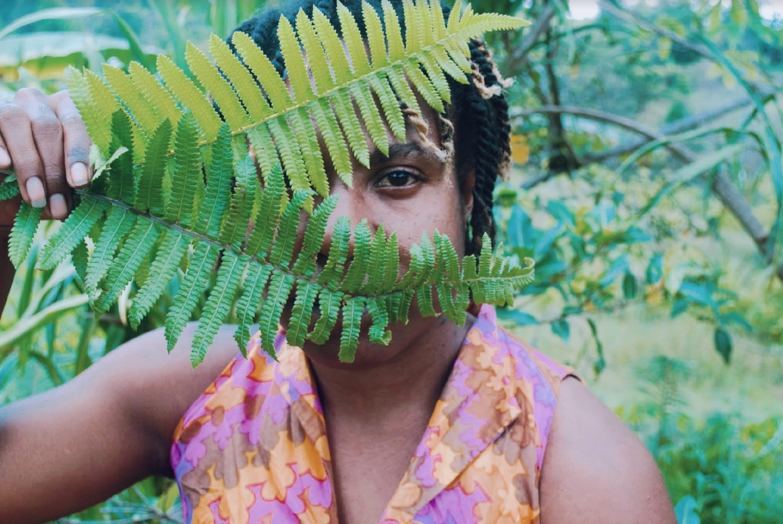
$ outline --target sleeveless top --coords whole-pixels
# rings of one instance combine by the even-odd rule
[[[485,304],[465,339],[440,398],[408,468],[380,521],[384,524],[536,523],[539,519],[539,476],[561,381],[573,372],[515,339],[497,325],[495,309]],[[335,497],[330,480],[332,469],[322,409],[307,360],[302,349],[286,346],[283,334],[277,334],[278,363],[260,349],[258,334],[252,339],[246,360],[239,354],[185,413],[174,434],[170,460],[179,486],[185,523],[208,524],[294,523],[337,524]]]

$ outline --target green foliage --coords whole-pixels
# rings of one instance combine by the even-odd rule
[[[644,400],[619,413],[643,438],[652,452],[664,476],[680,522],[707,524],[729,522],[744,523],[775,522],[783,507],[778,495],[783,487],[783,422],[773,417],[752,421],[738,413],[713,413],[700,420],[689,417],[686,413],[692,410],[681,390],[693,369],[683,361],[660,356],[640,363],[635,374],[645,394]]]
[[[278,31],[291,91],[263,53],[243,32],[232,37],[242,61],[214,34],[209,43],[215,65],[192,44],[185,51],[190,69],[219,105],[227,123],[218,126],[217,114],[203,95],[169,59],[158,59],[164,84],[138,63],[131,63],[128,74],[106,66],[105,81],[89,70],[70,72],[69,85],[97,149],[103,174],[89,191],[80,192],[80,203],[40,254],[39,267],[51,270],[78,247],[95,226],[98,231],[92,256],[83,264],[86,288],[96,312],[107,312],[133,281],[138,285],[129,314],[131,325],[138,326],[176,274],[191,245],[193,253],[166,320],[166,337],[171,351],[209,286],[212,272],[218,275],[200,312],[191,358],[194,366],[201,362],[221,323],[229,316],[243,279],[248,283],[235,307],[240,324],[235,338],[246,343],[248,325],[259,319],[263,349],[274,355],[274,335],[290,295],[295,296],[289,341],[302,344],[306,338],[324,343],[342,312],[341,360],[353,361],[365,306],[372,319],[370,341],[387,344],[392,334],[385,329],[392,318],[404,321],[414,292],[428,315],[436,315],[431,296],[435,289],[445,316],[462,324],[471,294],[477,301],[503,305],[512,301],[513,291],[532,280],[532,259],[514,266],[491,252],[489,237],[485,237],[478,275],[474,267],[463,270],[449,239],[435,232],[435,250],[426,243],[415,251],[413,264],[398,286],[399,256],[396,234],[388,238],[382,226],[373,234],[363,220],[354,231],[355,252],[343,279],[351,223],[339,221],[337,237],[325,265],[326,277],[318,278],[316,261],[336,198],[331,196],[316,133],[321,126],[328,155],[347,185],[351,183],[348,143],[359,160],[368,162],[360,118],[376,146],[387,154],[386,121],[395,137],[405,139],[404,117],[396,98],[412,99],[405,74],[424,97],[440,110],[450,97],[446,74],[463,83],[470,72],[464,42],[486,31],[520,27],[524,20],[497,15],[474,14],[469,5],[462,14],[458,5],[447,25],[437,3],[406,4],[406,42],[403,50],[399,24],[388,5],[384,10],[386,33],[379,17],[368,5],[363,8],[371,42],[371,66],[355,19],[340,5],[341,36],[316,9],[313,20],[299,12],[295,28],[283,16]],[[30,244],[40,212],[23,206],[12,235],[13,261],[20,264]],[[302,209],[310,213],[300,254],[293,256]],[[312,69],[316,88],[311,85],[300,41],[311,55],[325,58]],[[245,140],[252,143],[266,187],[260,186]],[[308,335],[316,299],[323,316]],[[313,209],[315,192],[326,199]],[[252,217],[253,230],[245,241]]]

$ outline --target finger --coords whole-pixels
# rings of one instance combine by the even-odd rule
[[[0,169],[6,170],[11,168],[12,162],[6,146],[4,141],[0,135]]]
[[[34,142],[43,166],[45,186],[48,197],[48,210],[53,218],[61,219],[67,217],[68,209],[66,195],[70,192],[65,179],[65,172],[63,158],[63,134],[61,125],[58,118],[46,102],[46,97],[38,91],[34,90],[18,92],[16,98],[17,102],[27,113],[30,120]]]
[[[46,199],[45,186],[43,180],[43,166],[33,139],[30,120],[25,110],[15,103],[0,100],[0,130],[12,162],[23,199],[32,206],[41,208],[46,205]]]
[[[91,142],[84,123],[75,105],[68,95],[66,91],[62,91],[49,98],[50,105],[59,119],[62,126],[64,139],[65,164],[68,183],[75,188],[80,188],[88,185],[92,177],[89,161],[89,153]]]

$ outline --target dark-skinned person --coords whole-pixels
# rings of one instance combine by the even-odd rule
[[[68,383],[42,394],[0,408],[0,523],[39,524],[89,507],[151,475],[171,476],[178,483],[185,522],[202,524],[301,523],[319,524],[618,523],[676,523],[661,473],[643,444],[571,371],[499,328],[494,307],[471,305],[463,327],[442,316],[424,318],[414,304],[408,323],[389,326],[394,336],[388,346],[374,345],[362,334],[353,364],[338,360],[339,336],[333,334],[325,344],[290,348],[284,341],[285,314],[276,343],[278,362],[261,350],[257,334],[243,358],[228,325],[221,328],[203,363],[193,370],[188,357],[195,326],[190,324],[170,355],[160,328],[128,341]],[[495,236],[492,189],[510,165],[510,125],[504,83],[484,42],[473,39],[469,45],[474,72],[468,85],[452,83],[452,100],[442,115],[421,101],[421,114],[407,110],[405,142],[389,134],[389,155],[371,149],[369,169],[353,160],[353,188],[348,188],[327,164],[331,193],[340,196],[321,248],[322,259],[328,253],[336,217],[347,216],[354,225],[364,218],[373,233],[381,225],[398,236],[402,272],[410,262],[410,248],[425,232],[447,234],[460,256],[479,252],[483,235]],[[44,217],[62,219],[70,213],[72,188],[86,188],[91,175],[88,157],[91,139],[67,91],[48,96],[25,88],[0,104],[0,169],[14,168],[22,194],[17,200],[0,203],[0,307],[6,300],[15,271],[8,258],[8,234],[21,200],[44,209]],[[283,74],[285,65],[276,35],[280,13],[292,21],[301,8],[309,16],[316,5],[336,27],[339,23],[334,0],[306,0],[263,11],[235,29],[250,36]],[[345,6],[360,20],[362,4],[354,0]]]

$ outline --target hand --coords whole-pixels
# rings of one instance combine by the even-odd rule
[[[14,168],[23,200],[34,207],[44,207],[43,218],[64,219],[70,213],[72,188],[87,187],[92,176],[89,165],[89,151],[91,142],[81,117],[67,91],[62,91],[48,97],[36,89],[26,88],[17,92],[12,102],[0,100],[0,170]],[[22,200],[18,198],[0,202],[0,226],[11,225]],[[4,178],[0,173],[0,181]]]

